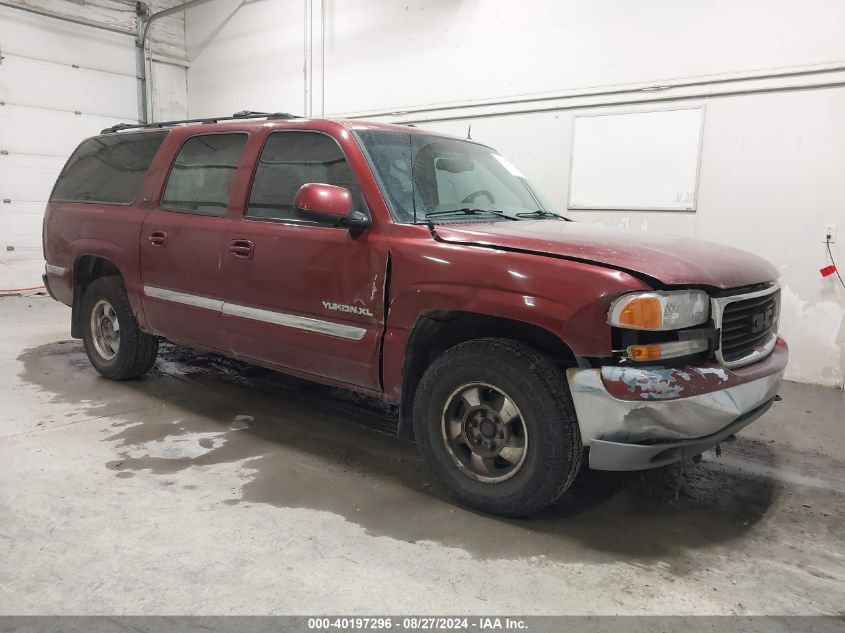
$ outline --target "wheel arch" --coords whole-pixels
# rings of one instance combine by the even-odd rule
[[[399,418],[397,433],[402,439],[414,439],[413,418],[413,402],[417,387],[426,369],[437,356],[458,344],[474,339],[494,337],[511,339],[541,351],[558,364],[565,367],[577,365],[577,358],[571,347],[556,334],[538,325],[498,316],[457,310],[436,310],[423,313],[417,320],[407,340],[402,368],[402,382],[400,399]]]

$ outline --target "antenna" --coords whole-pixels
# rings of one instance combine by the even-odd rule
[[[468,127],[467,135],[467,139],[469,140],[473,140],[471,138],[471,130],[472,124],[470,123]]]

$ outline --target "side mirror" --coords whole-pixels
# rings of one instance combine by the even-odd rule
[[[294,205],[298,215],[304,218],[333,226],[343,227],[353,230],[361,231],[367,229],[370,223],[368,218],[362,214],[353,212],[350,192],[346,188],[320,183],[308,183],[301,186],[295,197]]]

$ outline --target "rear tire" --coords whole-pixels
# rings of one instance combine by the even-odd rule
[[[114,380],[126,380],[142,376],[153,366],[156,359],[159,341],[157,337],[142,332],[138,326],[121,279],[115,276],[96,278],[87,288],[83,296],[80,314],[84,347],[90,362],[101,375]]]
[[[580,469],[583,452],[578,424],[564,374],[545,356],[532,348],[508,339],[488,338],[465,342],[446,351],[431,364],[422,377],[414,398],[414,425],[418,448],[424,460],[453,499],[486,513],[512,517],[529,515],[552,503],[568,489]]]

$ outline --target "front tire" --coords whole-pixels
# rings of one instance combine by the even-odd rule
[[[158,348],[158,338],[142,332],[138,326],[121,279],[115,276],[97,278],[88,286],[83,296],[80,314],[84,347],[90,362],[101,375],[114,380],[125,380],[138,377],[146,373],[154,364]]]
[[[531,514],[552,503],[568,489],[579,471],[583,453],[578,425],[564,375],[546,356],[531,348],[508,339],[488,338],[465,342],[446,351],[433,362],[423,375],[414,398],[414,427],[420,453],[436,477],[454,500],[487,513],[513,517]]]

